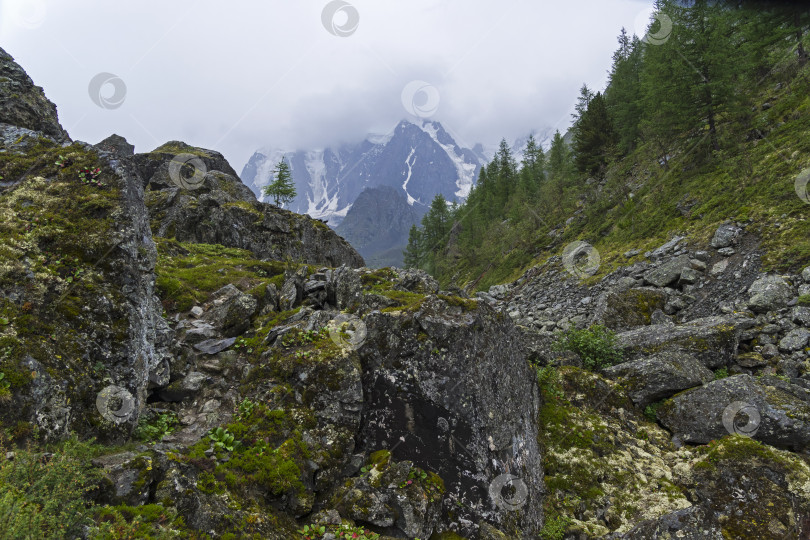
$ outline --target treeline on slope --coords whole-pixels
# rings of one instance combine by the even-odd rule
[[[668,230],[687,229],[731,216],[771,223],[775,214],[782,218],[804,212],[803,202],[793,193],[792,178],[799,170],[782,156],[774,161],[773,148],[787,140],[791,148],[807,155],[808,111],[807,35],[810,13],[802,5],[696,1],[688,3],[660,0],[645,40],[621,30],[605,92],[594,92],[584,84],[577,100],[569,143],[556,131],[547,152],[530,136],[521,163],[517,163],[504,139],[493,161],[481,169],[478,181],[463,205],[449,206],[439,194],[419,227],[412,228],[405,256],[405,265],[428,270],[444,284],[472,282],[480,288],[512,277],[537,257],[559,251],[564,243],[581,238],[598,245],[608,259],[620,249],[657,239]],[[793,239],[781,234],[776,242],[799,264],[810,259],[810,250],[800,225]],[[780,100],[772,107],[759,106],[770,97]],[[770,139],[766,145],[756,146],[761,139]]]

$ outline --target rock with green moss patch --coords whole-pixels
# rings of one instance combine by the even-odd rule
[[[680,351],[664,351],[647,357],[605,368],[605,374],[609,377],[619,380],[626,389],[629,396],[636,405],[643,408],[652,403],[671,396],[677,392],[707,383],[714,379],[713,373],[705,367],[690,354]]]
[[[60,141],[69,139],[67,132],[63,129],[58,120],[56,106],[45,96],[42,88],[34,85],[33,81],[5,50],[0,47],[0,123],[26,128],[43,134]]]
[[[625,290],[610,291],[600,296],[597,302],[593,317],[593,324],[601,324],[613,330],[622,330],[651,324],[651,317],[655,311],[663,309],[667,300],[667,294],[660,290],[650,287],[645,288],[633,288]]]
[[[755,321],[744,317],[728,316],[717,316],[694,320],[682,325],[672,325],[664,324],[641,327],[617,334],[618,346],[624,350],[626,358],[632,359],[668,350],[680,350],[695,356],[706,368],[713,369],[733,363],[736,354],[741,332],[753,326]]]
[[[681,440],[685,442],[704,444],[732,433],[740,433],[774,446],[800,452],[810,448],[810,391],[775,377],[755,378],[749,375],[736,375],[711,382],[701,387],[681,393],[663,404],[658,410],[658,417],[662,424]]]

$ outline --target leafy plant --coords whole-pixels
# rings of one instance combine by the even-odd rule
[[[537,377],[538,383],[544,395],[552,397],[559,400],[565,396],[561,385],[559,373],[558,373],[556,368],[552,366],[545,366],[547,367],[537,368]]]
[[[159,441],[166,435],[174,431],[179,422],[175,414],[170,412],[158,414],[154,419],[148,420],[143,416],[139,419],[139,423],[134,433],[135,437],[147,441]]]
[[[586,329],[580,330],[573,328],[565,332],[558,334],[557,340],[554,345],[555,350],[576,352],[582,360],[585,368],[590,370],[601,369],[620,363],[623,357],[622,352],[617,345],[615,333],[601,325],[594,325]]]
[[[100,187],[104,186],[103,182],[97,179],[101,173],[101,168],[88,169],[90,168],[85,168],[79,170],[79,176],[81,180],[84,184]]]
[[[714,371],[714,376],[715,380],[718,380],[723,379],[729,377],[729,373],[727,367],[723,367]]]
[[[663,401],[653,403],[645,407],[644,414],[649,421],[653,423],[657,422],[657,412],[658,408],[662,405]]]
[[[307,525],[298,531],[304,540],[314,540],[322,538],[329,532],[339,539],[364,540],[376,540],[380,538],[380,535],[362,527],[358,527],[345,524],[336,525]]]
[[[256,405],[256,404],[247,398],[246,398],[238,405],[238,414],[240,419],[246,419],[250,417]]]
[[[235,443],[235,437],[228,430],[221,427],[219,427],[211,431],[209,435],[210,440],[213,441],[213,445],[215,449],[220,448],[229,452],[233,451]]]
[[[323,536],[326,532],[326,527],[322,525],[321,526],[311,525],[306,525],[298,532],[306,539],[319,538]]]
[[[11,395],[10,388],[10,382],[4,378],[6,373],[0,372],[0,401],[5,401],[9,399]]]

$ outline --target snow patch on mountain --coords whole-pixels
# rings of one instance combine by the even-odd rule
[[[407,201],[410,206],[413,206],[416,201],[408,192],[407,187],[412,175],[413,166],[415,163],[416,159],[411,163],[411,158],[413,157],[416,149],[412,147],[410,153],[406,159],[405,163],[408,168],[407,176],[404,182],[402,187],[404,191],[407,198]]]

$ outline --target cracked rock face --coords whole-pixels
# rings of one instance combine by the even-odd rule
[[[441,517],[446,528],[472,534],[472,525],[484,519],[504,530],[519,529],[528,539],[538,532],[542,517],[541,502],[542,469],[537,441],[536,413],[539,403],[534,374],[525,361],[515,329],[498,313],[483,305],[470,313],[430,296],[417,313],[397,316],[373,313],[367,316],[368,338],[359,352],[364,364],[363,384],[365,391],[361,444],[368,452],[387,448],[397,460],[408,460],[437,473],[445,482],[449,500],[459,503],[451,519],[446,513]],[[505,494],[498,490],[491,497],[490,486],[505,473],[517,477],[514,494]]]

